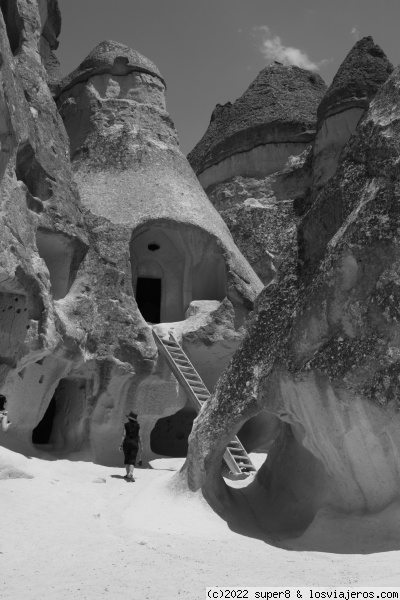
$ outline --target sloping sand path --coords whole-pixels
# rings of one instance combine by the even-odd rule
[[[386,552],[364,555],[346,555],[282,550],[255,539],[236,534],[211,510],[199,494],[173,492],[171,484],[175,472],[164,469],[169,461],[158,461],[159,469],[139,469],[135,483],[128,483],[121,479],[124,470],[83,462],[30,460],[18,456],[17,465],[33,475],[33,479],[0,479],[0,504],[2,519],[2,531],[0,541],[0,597],[4,600],[92,600],[102,598],[185,600],[203,599],[206,585],[290,586],[363,585],[385,584],[389,586],[400,585],[400,552]]]

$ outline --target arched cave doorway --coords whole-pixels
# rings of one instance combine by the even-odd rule
[[[77,451],[89,436],[86,430],[86,415],[88,407],[87,400],[87,381],[83,379],[61,379],[43,416],[32,432],[32,443],[37,446],[47,446],[46,450],[65,451]]]
[[[174,414],[158,420],[150,435],[150,446],[152,451],[157,454],[174,458],[187,456],[188,446],[188,438],[192,428],[193,422],[197,415],[195,410],[188,402],[183,408]]]
[[[215,239],[201,229],[187,225],[165,224],[163,225],[151,226],[134,233],[130,246],[130,252],[132,271],[132,278],[137,304],[145,320],[151,323],[164,322],[174,322],[183,320],[186,309],[193,300],[222,300],[226,297],[227,282],[225,262],[222,250]]]

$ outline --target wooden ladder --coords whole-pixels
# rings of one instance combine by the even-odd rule
[[[166,360],[173,373],[191,401],[198,413],[204,402],[210,397],[210,393],[204,383],[180,345],[171,333],[168,338],[160,338],[153,329],[153,335],[158,348]],[[248,475],[257,471],[236,435],[228,445],[224,454],[224,459],[231,472],[235,474],[244,474]]]

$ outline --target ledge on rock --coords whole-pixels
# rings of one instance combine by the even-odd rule
[[[361,39],[355,44],[341,65],[330,86],[317,109],[318,124],[330,114],[338,112],[346,107],[356,107],[367,108],[370,100],[374,96],[393,70],[393,66],[390,62],[381,48],[373,42],[373,38],[369,36]]]
[[[95,75],[106,73],[114,75],[126,75],[134,71],[138,71],[152,75],[156,77],[166,86],[165,82],[156,66],[148,59],[136,51],[123,44],[110,40],[106,40],[97,45],[77,68],[61,82],[61,87],[64,91],[78,83],[86,81]]]
[[[326,86],[320,76],[295,66],[286,67],[275,64],[262,70],[243,95],[232,104],[218,105],[212,115],[210,124],[202,139],[188,155],[188,159],[196,174],[200,174],[206,169],[240,152],[245,152],[263,144],[274,143],[310,142],[315,136],[316,110],[326,90]]]

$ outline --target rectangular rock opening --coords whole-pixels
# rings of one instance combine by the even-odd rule
[[[154,323],[160,323],[161,317],[161,295],[162,291],[161,284],[161,279],[157,278],[150,278],[138,277],[136,289],[136,301],[139,309],[143,317],[147,322]]]

